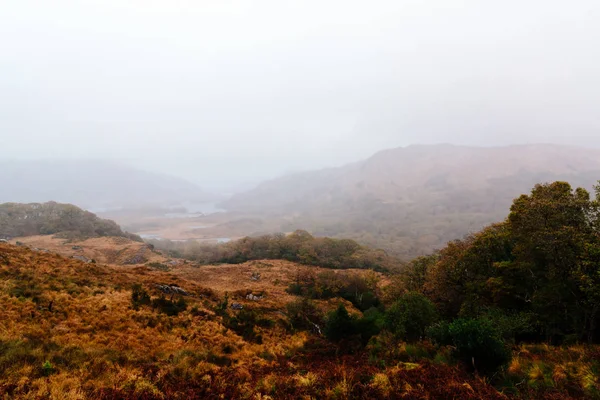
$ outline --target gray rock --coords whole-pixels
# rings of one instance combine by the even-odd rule
[[[243,309],[243,305],[239,303],[232,303],[231,306],[232,309],[235,310],[241,310]]]
[[[161,291],[166,294],[179,294],[185,296],[189,296],[189,293],[182,288],[174,285],[157,285],[156,287]]]

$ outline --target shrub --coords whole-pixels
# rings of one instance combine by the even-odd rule
[[[452,338],[450,335],[449,328],[449,323],[446,321],[441,321],[432,325],[426,329],[426,336],[432,340],[435,343],[439,345],[453,345]]]
[[[330,340],[335,342],[354,335],[356,332],[356,318],[350,315],[342,303],[340,304],[337,309],[329,314],[327,320],[325,327],[325,336]]]
[[[434,323],[437,319],[437,313],[434,305],[424,295],[414,292],[412,292],[404,295],[390,307],[386,313],[385,320],[385,327],[397,337],[412,342],[419,340],[425,333],[426,329]]]
[[[42,373],[44,376],[48,376],[52,374],[54,372],[54,368],[52,364],[47,359],[42,366]]]
[[[509,362],[511,358],[511,353],[501,338],[501,332],[495,327],[491,321],[484,319],[458,319],[449,324],[440,324],[433,327],[428,331],[437,342],[443,344],[452,344],[455,348],[455,355],[469,367],[484,374],[493,373],[501,367]]]
[[[158,298],[151,301],[152,307],[156,309],[160,312],[164,313],[169,316],[176,316],[181,312],[187,310],[187,304],[183,297],[179,297],[177,301],[174,301],[167,299],[162,295]]]
[[[259,318],[256,312],[252,310],[244,308],[237,313],[234,317],[227,318],[225,322],[226,326],[244,338],[244,340],[257,343],[262,343],[262,336],[258,335],[255,330],[255,326],[262,324],[263,319]]]
[[[146,291],[140,284],[134,284],[132,287],[131,301],[132,307],[136,310],[138,310],[140,306],[145,305],[149,305],[151,302],[149,294]]]
[[[322,325],[322,315],[312,301],[306,298],[303,298],[287,304],[287,315],[292,328],[295,329],[320,330],[319,325]]]
[[[355,327],[356,333],[360,335],[363,346],[365,346],[373,336],[375,336],[380,333],[385,323],[384,314],[379,311],[378,309],[373,307],[363,313],[363,317],[356,321]]]

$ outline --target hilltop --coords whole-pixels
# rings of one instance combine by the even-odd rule
[[[528,191],[535,183],[564,180],[589,189],[600,177],[600,150],[554,145],[521,145],[502,147],[473,147],[449,145],[420,145],[382,151],[363,161],[336,168],[294,174],[262,183],[253,190],[235,196],[221,205],[230,212],[232,221],[241,219],[240,215],[255,217],[255,226],[247,229],[249,233],[253,230],[263,231],[267,228],[286,232],[304,228],[315,235],[351,238],[405,257],[420,255],[441,247],[448,241],[479,229],[488,224],[504,218],[513,198]]]
[[[115,236],[141,241],[140,237],[123,231],[114,221],[100,218],[92,213],[70,204],[62,204],[54,202],[25,204],[11,203],[0,204],[0,238],[8,238],[30,236],[45,234],[56,234],[64,238],[79,238]]]

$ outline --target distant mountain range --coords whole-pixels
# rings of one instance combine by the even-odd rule
[[[126,165],[106,161],[86,160],[56,160],[54,161],[0,161],[0,202],[17,202],[21,203],[55,201],[75,204],[83,208],[100,210],[104,208],[136,207],[145,206],[170,206],[185,202],[202,202],[215,200],[212,196],[194,184],[179,178],[140,170]]]
[[[364,243],[382,247],[396,254],[413,256],[431,251],[447,242],[505,217],[513,199],[523,193],[528,193],[536,183],[561,180],[590,189],[600,178],[600,150],[541,144],[500,147],[472,147],[449,145],[418,145],[382,151],[363,161],[336,168],[292,174],[263,183],[252,190],[235,196],[220,205],[229,211],[259,215],[268,220],[278,220],[282,230],[306,229],[314,234],[354,238]]]

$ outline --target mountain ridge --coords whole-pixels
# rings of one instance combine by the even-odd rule
[[[293,174],[264,182],[252,190],[232,197],[220,205],[231,212],[257,214],[266,219],[281,218],[281,231],[305,229],[316,235],[352,238],[364,244],[380,247],[397,254],[420,255],[440,247],[445,243],[505,217],[513,198],[529,191],[537,183],[566,180],[572,184],[590,189],[600,177],[600,150],[551,144],[536,144],[495,147],[483,147],[442,144],[438,145],[419,145],[383,150],[364,160],[339,167]]]

